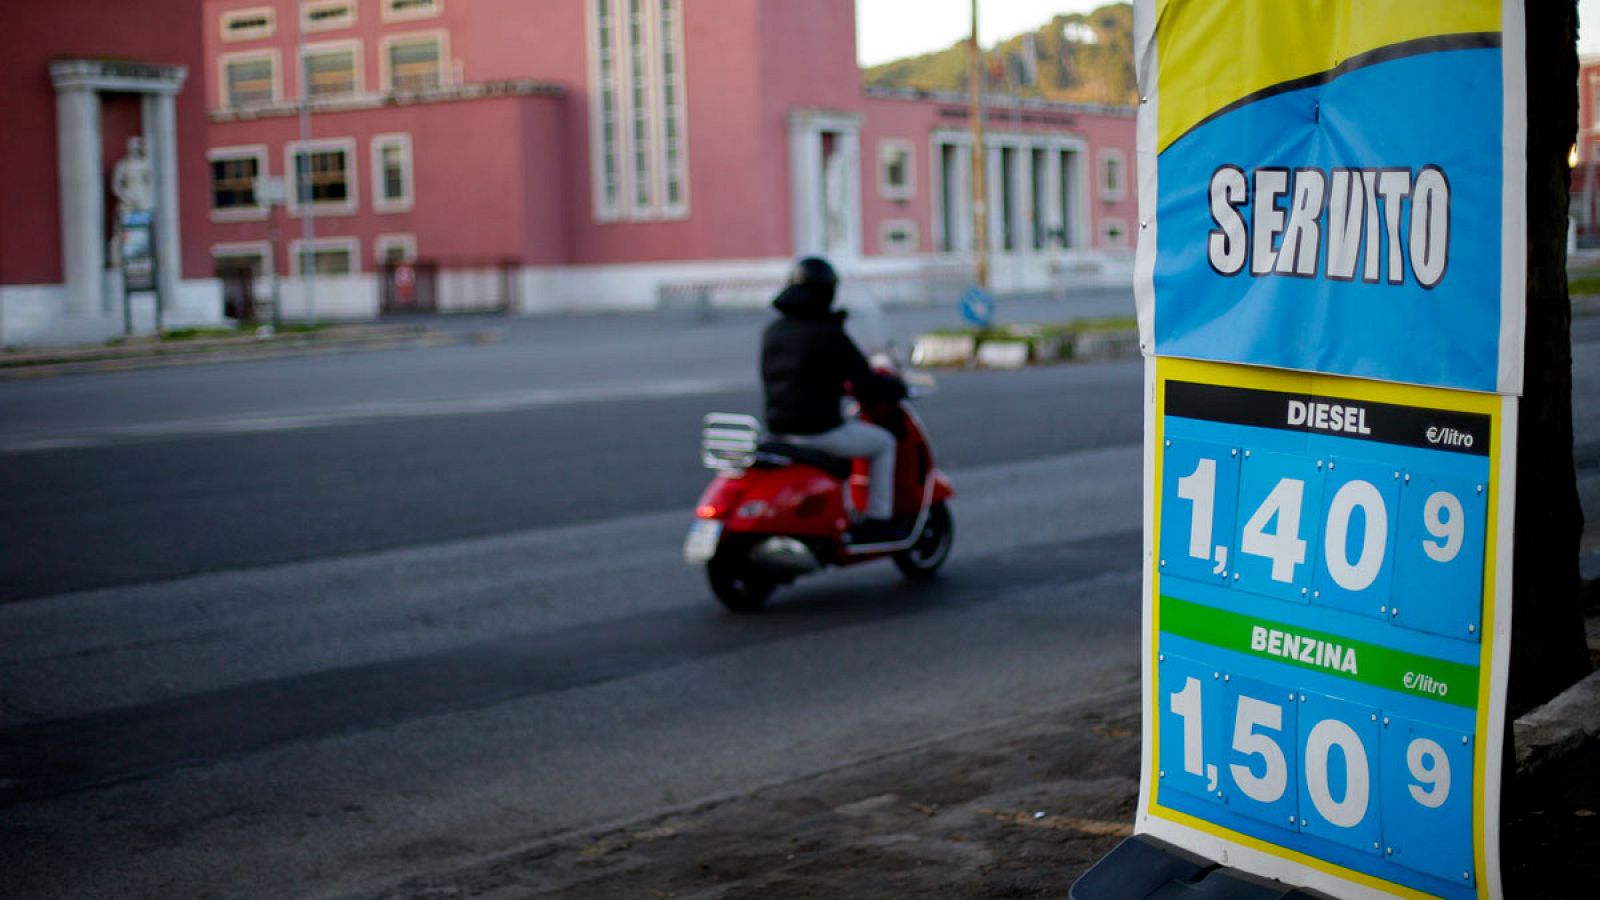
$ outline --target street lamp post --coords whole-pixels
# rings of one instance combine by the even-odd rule
[[[315,236],[312,182],[312,157],[309,145],[311,138],[311,93],[309,61],[305,52],[305,29],[303,19],[297,15],[297,51],[300,59],[299,72],[301,101],[299,109],[300,151],[295,156],[294,171],[288,174],[296,179],[296,188],[302,220],[302,249],[299,261],[299,273],[303,284],[308,324],[316,324],[315,283],[315,253],[313,247]]]
[[[969,95],[969,115],[972,139],[972,191],[973,237],[976,267],[976,281],[979,289],[988,289],[988,260],[987,256],[988,222],[985,185],[986,154],[984,130],[983,70],[978,28],[978,0],[971,0],[971,12],[972,24],[968,55]]]

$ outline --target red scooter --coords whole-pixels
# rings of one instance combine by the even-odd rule
[[[683,550],[687,563],[704,566],[714,595],[729,609],[742,612],[759,610],[777,587],[828,566],[845,566],[889,557],[909,580],[930,579],[949,556],[953,540],[953,521],[946,501],[955,494],[947,477],[936,468],[924,427],[906,400],[860,404],[859,418],[885,428],[897,437],[894,498],[894,519],[910,524],[903,539],[888,543],[861,544],[851,542],[850,530],[866,506],[868,460],[837,457],[815,449],[764,439],[760,422],[753,416],[714,412],[703,419],[702,461],[718,473],[701,497]]]

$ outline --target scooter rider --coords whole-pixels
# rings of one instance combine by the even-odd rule
[[[858,420],[845,421],[840,409],[847,385],[860,400],[897,399],[905,394],[899,379],[874,373],[862,353],[844,330],[845,311],[832,309],[839,279],[832,265],[818,256],[799,259],[786,286],[772,303],[782,315],[768,325],[763,334],[761,366],[767,427],[776,439],[846,457],[868,457],[870,464],[866,519],[850,529],[853,544],[883,543],[904,537],[892,519],[896,438],[886,429]]]

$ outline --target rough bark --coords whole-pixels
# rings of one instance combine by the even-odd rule
[[[1578,123],[1576,32],[1576,1],[1524,0],[1527,35],[1527,216],[1528,248],[1525,389],[1520,408],[1514,546],[1512,650],[1510,660],[1508,720],[1554,696],[1589,671],[1578,560],[1583,521],[1573,464],[1571,313],[1566,276],[1566,246],[1570,177],[1567,157]]]

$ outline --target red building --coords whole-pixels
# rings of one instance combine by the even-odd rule
[[[1585,57],[1580,59],[1579,88],[1579,126],[1575,141],[1575,154],[1571,185],[1571,210],[1577,242],[1581,247],[1600,247],[1600,57]]]
[[[318,316],[371,316],[384,298],[455,308],[502,306],[528,311],[653,307],[665,286],[770,281],[799,253],[827,253],[850,274],[915,291],[920,278],[971,266],[970,148],[965,98],[865,92],[856,63],[852,0],[210,0],[203,15],[210,253],[221,269],[287,273],[313,267]],[[1131,179],[1133,110],[993,100],[989,108],[990,243],[997,288],[1046,287],[1090,268],[1125,269],[1136,205]],[[288,208],[274,211],[256,188],[258,178],[291,175]],[[421,278],[408,295],[395,292],[385,262],[412,260]],[[308,303],[298,278],[284,283],[284,309],[298,315]],[[283,238],[275,260],[270,241],[275,222]],[[313,112],[300,117],[305,85]]]
[[[201,0],[9,0],[0,32],[0,117],[7,125],[0,129],[0,344],[99,340],[124,330],[122,278],[111,264],[110,244],[117,204],[109,179],[132,138],[142,138],[150,164],[158,280],[156,294],[138,294],[132,311],[138,328],[153,324],[154,296],[159,295],[167,325],[221,322],[221,297],[209,257],[207,174]]]

